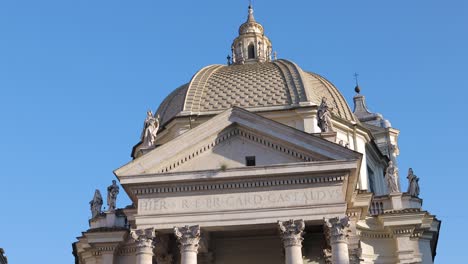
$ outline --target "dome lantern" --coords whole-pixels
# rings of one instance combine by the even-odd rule
[[[248,14],[247,21],[239,27],[239,36],[234,40],[231,48],[232,52],[232,58],[233,64],[242,64],[249,63],[264,62],[271,61],[271,57],[272,47],[270,40],[264,35],[264,30],[261,24],[257,23],[253,15],[254,11],[251,5],[249,5],[248,10]]]

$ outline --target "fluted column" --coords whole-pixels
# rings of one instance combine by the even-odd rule
[[[131,236],[136,242],[136,264],[152,264],[153,250],[154,246],[153,241],[155,237],[155,233],[154,228],[150,228],[142,230],[142,229],[135,230],[131,232]]]
[[[325,227],[326,233],[330,243],[332,256],[332,263],[341,264],[349,264],[348,239],[348,231],[349,221],[348,217],[340,218],[337,217],[333,218],[325,219]]]
[[[286,258],[285,261],[286,264],[303,264],[302,255],[302,245],[303,237],[302,239],[303,232],[305,225],[303,220],[291,220],[283,222],[278,221],[278,225],[281,235],[282,240],[284,244]]]
[[[197,264],[197,256],[200,238],[200,228],[199,224],[194,226],[174,227],[174,232],[177,239],[179,243],[180,252],[181,256],[181,264]]]

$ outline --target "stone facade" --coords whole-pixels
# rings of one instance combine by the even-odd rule
[[[133,149],[131,162],[113,171],[133,205],[101,213],[98,205],[93,208],[90,229],[83,233],[73,245],[76,262],[80,264],[98,263],[113,264],[279,263],[298,264],[309,263],[433,263],[441,221],[423,209],[418,189],[409,193],[400,193],[397,164],[399,131],[380,115],[372,113],[367,109],[363,95],[356,94],[354,114],[336,88],[321,76],[303,71],[294,63],[284,60],[271,60],[271,42],[264,34],[263,27],[253,18],[253,10],[250,6],[247,22],[242,25],[233,46],[233,63],[227,66],[218,65],[205,67],[195,75],[189,84],[182,86],[164,100],[155,115],[159,116],[157,133],[152,149],[144,148],[144,142],[139,142]],[[318,127],[320,104],[327,103],[327,122],[332,129],[324,130]],[[393,177],[397,186],[390,191],[383,175],[388,165],[394,166]],[[243,44],[250,41],[254,46],[253,58]]]

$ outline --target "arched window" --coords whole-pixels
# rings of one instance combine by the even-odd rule
[[[249,44],[248,49],[248,59],[254,59],[255,57],[255,49],[254,44]]]

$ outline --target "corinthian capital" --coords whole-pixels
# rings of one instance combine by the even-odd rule
[[[328,240],[329,238],[330,243],[342,242],[346,242],[348,236],[349,218],[346,216],[341,218],[337,217],[332,218],[324,219],[325,223],[325,229]]]
[[[152,249],[154,247],[153,240],[155,237],[155,232],[154,228],[149,228],[145,229],[139,229],[131,231],[131,237],[135,240],[137,244],[137,248],[150,248]]]
[[[180,245],[179,245],[181,252],[187,251],[191,251],[198,252],[198,248],[200,239],[200,227],[199,225],[189,226],[187,225],[183,227],[174,227],[174,232],[177,239]]]
[[[284,245],[285,247],[298,246],[302,246],[302,244],[303,238],[302,238],[304,227],[305,229],[305,224],[303,220],[291,220],[293,219],[284,222],[278,221],[278,225]]]

